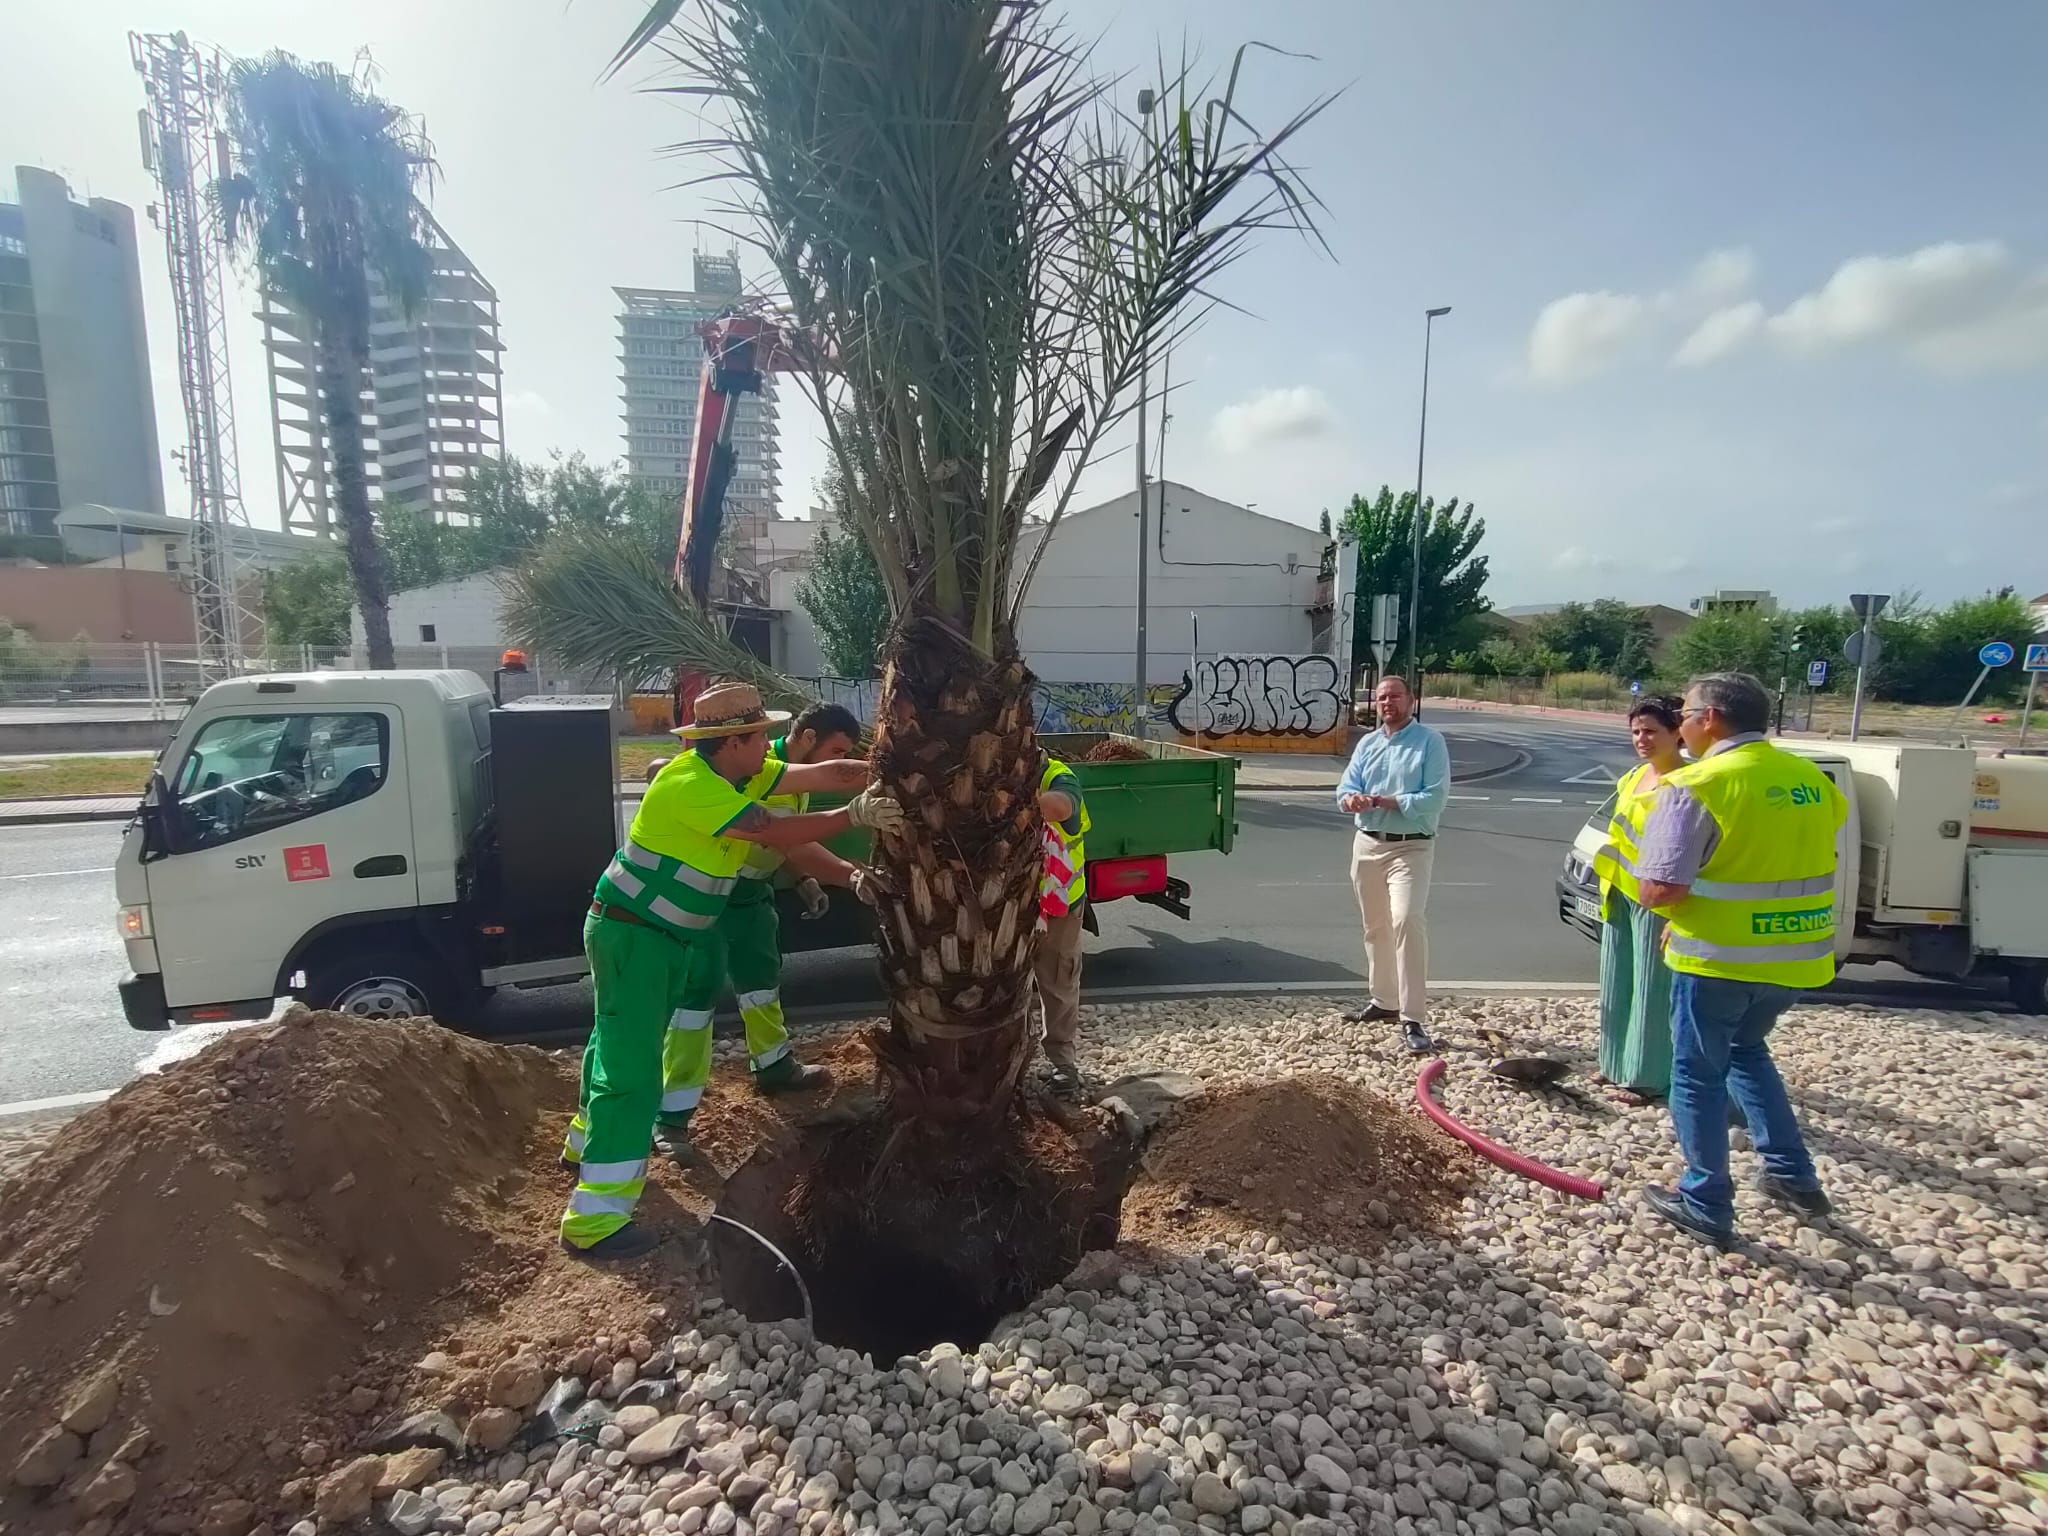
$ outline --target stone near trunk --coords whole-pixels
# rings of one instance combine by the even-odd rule
[[[1062,1384],[1051,1389],[1044,1395],[1040,1402],[1046,1411],[1064,1417],[1072,1417],[1084,1411],[1094,1401],[1085,1385],[1073,1384]]]
[[[1447,1420],[1441,1427],[1441,1434],[1444,1441],[1466,1458],[1491,1466],[1498,1466],[1505,1457],[1505,1450],[1499,1435],[1492,1430],[1482,1426]]]
[[[77,1510],[88,1519],[109,1515],[127,1506],[137,1492],[137,1479],[133,1469],[124,1462],[108,1462],[80,1491],[75,1500]]]
[[[635,1465],[646,1465],[672,1458],[687,1448],[695,1422],[684,1415],[673,1415],[662,1419],[635,1437],[625,1448],[624,1454],[628,1463]]]
[[[384,1463],[382,1456],[368,1455],[356,1459],[321,1478],[314,1500],[315,1513],[321,1525],[328,1527],[347,1524],[360,1519],[368,1513]]]
[[[492,1406],[478,1411],[470,1420],[463,1432],[463,1437],[470,1446],[487,1453],[494,1453],[503,1449],[516,1437],[521,1425],[520,1415],[510,1407]]]
[[[486,1389],[487,1400],[493,1405],[522,1410],[530,1408],[540,1401],[547,1386],[547,1378],[541,1362],[528,1356],[521,1356],[505,1362],[492,1373]]]
[[[246,1499],[231,1498],[215,1502],[201,1517],[198,1524],[199,1536],[246,1536],[254,1517],[254,1505]]]
[[[1203,1472],[1195,1477],[1189,1497],[1198,1511],[1206,1514],[1226,1516],[1238,1510],[1240,1500],[1236,1492],[1215,1473]]]
[[[1323,1488],[1334,1493],[1349,1493],[1353,1485],[1351,1476],[1330,1457],[1315,1452],[1303,1459],[1302,1468],[1304,1475]]]
[[[384,1520],[398,1536],[425,1536],[434,1526],[440,1515],[439,1506],[415,1492],[403,1490],[394,1495],[384,1512]]]
[[[110,1366],[78,1384],[65,1401],[59,1417],[64,1428],[80,1436],[89,1436],[105,1425],[111,1416],[119,1396],[120,1384],[117,1375]]]
[[[389,1497],[400,1491],[418,1488],[443,1466],[447,1458],[446,1450],[438,1446],[410,1448],[388,1456],[383,1461],[375,1491],[376,1497]]]
[[[613,1421],[629,1441],[655,1426],[664,1417],[657,1407],[644,1404],[632,1404],[620,1408]]]
[[[46,1488],[56,1486],[83,1456],[84,1446],[79,1437],[60,1427],[52,1427],[33,1441],[15,1464],[12,1475],[15,1483],[22,1488]]]
[[[1011,1529],[1018,1536],[1036,1536],[1050,1525],[1056,1513],[1050,1492],[1040,1489],[1017,1503],[1012,1515]]]
[[[462,1426],[447,1412],[432,1410],[400,1419],[374,1433],[368,1445],[369,1450],[379,1452],[396,1452],[411,1448],[437,1446],[454,1455],[462,1455],[467,1448]]]

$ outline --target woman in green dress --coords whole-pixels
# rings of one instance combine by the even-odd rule
[[[1606,846],[1594,863],[1601,880],[1603,918],[1600,975],[1599,1080],[1614,1087],[1619,1101],[1637,1107],[1661,1100],[1668,1094],[1672,1055],[1670,1019],[1671,976],[1663,961],[1664,918],[1640,905],[1632,863],[1657,790],[1664,777],[1681,766],[1680,700],[1647,698],[1630,710],[1629,727],[1633,748],[1642,762],[1619,782]]]

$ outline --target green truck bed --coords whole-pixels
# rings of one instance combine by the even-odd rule
[[[1090,861],[1209,851],[1230,852],[1235,842],[1235,757],[1127,736],[1094,733],[1039,736],[1045,751],[1067,764],[1081,782],[1091,822],[1085,848]],[[777,881],[781,886],[782,945],[786,951],[828,948],[871,942],[872,928],[867,912],[844,891],[833,891],[833,910],[818,921],[801,921],[786,869]],[[832,840],[827,846],[853,862],[867,858],[870,834],[856,829]],[[1144,752],[1144,760],[1087,761],[1088,754],[1109,739]],[[814,810],[842,803],[842,797],[812,796]]]

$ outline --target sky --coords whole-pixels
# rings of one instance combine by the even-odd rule
[[[1122,94],[1184,44],[1220,68],[1245,41],[1274,45],[1247,58],[1245,99],[1253,121],[1273,125],[1311,96],[1340,92],[1293,155],[1321,203],[1325,243],[1271,236],[1222,280],[1228,301],[1174,356],[1163,470],[1172,479],[1303,524],[1359,493],[1414,486],[1426,307],[1452,306],[1432,331],[1425,486],[1478,505],[1498,606],[1604,596],[1677,605],[1717,588],[1765,588],[1802,605],[1875,589],[1946,599],[2008,584],[2048,591],[2048,204],[2039,191],[2048,135],[2048,5],[1989,0],[1963,7],[1871,0],[1854,8],[1748,0],[1678,8],[1633,0],[1225,3],[1221,0],[1073,0],[1068,14]],[[696,130],[681,100],[601,78],[636,0],[89,0],[58,6],[10,0],[0,55],[0,179],[24,162],[141,209],[154,195],[136,149],[139,94],[124,34],[177,28],[240,56],[274,47],[346,64],[367,48],[383,94],[424,117],[440,163],[433,212],[498,288],[506,353],[506,444],[518,456],[621,454],[614,286],[687,286],[692,247],[724,245],[688,165],[661,151]],[[262,353],[246,285],[236,298],[234,361],[245,494],[254,522],[277,520]],[[143,287],[165,453],[182,440],[169,291],[159,244],[147,227]],[[785,405],[783,511],[801,516],[826,454],[803,408]],[[1079,505],[1121,493],[1135,473],[1128,432],[1086,472]],[[166,497],[179,510],[184,487],[167,462]]]

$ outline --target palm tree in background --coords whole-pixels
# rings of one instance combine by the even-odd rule
[[[424,211],[415,194],[434,169],[429,146],[400,109],[374,95],[363,78],[275,51],[259,61],[240,61],[232,69],[228,124],[228,163],[216,189],[228,241],[251,259],[262,277],[307,323],[315,356],[315,378],[347,564],[363,621],[371,667],[393,667],[387,566],[368,500],[360,398],[368,365],[373,284],[409,315],[425,301],[430,270]]]
[[[873,756],[879,781],[905,805],[907,828],[876,851],[896,890],[878,914],[889,1023],[874,1040],[895,1123],[954,1135],[1003,1114],[1031,1058],[1031,973],[1042,860],[1031,676],[1019,655],[1015,626],[1045,538],[1020,570],[1016,558],[1027,512],[1058,522],[1093,451],[1135,405],[1143,355],[1167,347],[1217,301],[1213,284],[1261,231],[1314,231],[1313,202],[1280,151],[1325,102],[1313,101],[1270,134],[1252,129],[1237,98],[1243,50],[1213,83],[1162,65],[1149,119],[1123,114],[1044,0],[656,0],[614,62],[653,55],[665,61],[657,87],[697,102],[707,136],[685,146],[729,192],[736,232],[772,264],[808,371],[798,375],[825,422],[851,525],[874,552],[892,607]],[[559,661],[638,672],[663,660],[648,642],[702,628],[676,619],[688,597],[641,580],[620,586],[593,556],[583,580],[560,559],[549,568],[551,595],[518,588],[525,631]],[[607,646],[590,617],[602,609],[617,639]]]

